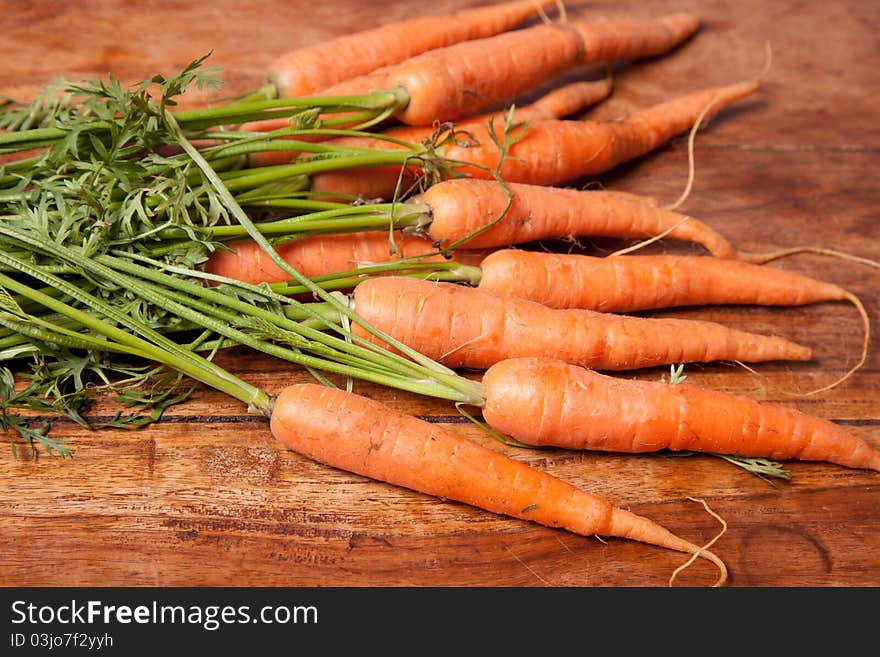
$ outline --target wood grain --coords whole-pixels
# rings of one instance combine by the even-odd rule
[[[142,431],[88,431],[62,420],[54,429],[77,448],[74,460],[0,457],[0,569],[3,585],[347,586],[663,586],[683,556],[630,542],[579,537],[431,498],[318,465],[276,445],[265,423],[217,392],[200,389],[189,403],[170,409],[163,421]],[[880,5],[857,0],[765,3],[755,0],[569,1],[571,17],[614,15],[650,16],[692,10],[706,20],[699,35],[666,58],[615,67],[616,89],[613,97],[584,116],[604,119],[703,86],[727,83],[759,74],[772,45],[772,63],[758,98],[721,114],[697,138],[695,186],[683,209],[717,228],[744,250],[758,252],[795,245],[821,245],[880,260],[880,192],[874,174],[880,164],[880,124],[872,91],[880,87],[877,40]],[[715,550],[729,564],[731,586],[880,586],[880,480],[876,474],[824,464],[791,463],[792,482],[765,482],[714,456],[632,456],[510,449],[491,442],[443,402],[358,383],[357,390],[525,460],[655,520],[695,543],[707,542],[720,530],[717,522],[689,497],[704,499],[729,525]],[[114,75],[127,82],[174,69],[209,51],[226,81],[225,94],[259,86],[273,57],[289,48],[407,16],[414,5],[400,0],[360,3],[353,0],[190,3],[168,0],[136,4],[107,0],[19,2],[1,0],[0,45],[9,56],[0,72],[0,93],[26,98],[59,76],[74,79]],[[777,333],[815,347],[815,359],[809,363],[761,365],[754,374],[728,363],[689,367],[690,382],[781,403],[842,423],[880,447],[880,357],[873,347],[867,366],[846,384],[818,397],[796,398],[782,391],[810,389],[838,377],[858,355],[862,328],[856,312],[844,303],[793,309],[730,308],[682,309],[658,314],[709,319],[756,331]],[[688,165],[684,139],[598,179],[603,185],[672,202],[683,190]],[[876,270],[817,256],[801,256],[774,264],[838,282],[864,299],[873,323],[879,325]],[[271,392],[306,376],[291,366],[232,350],[220,362]],[[715,579],[711,565],[697,563],[679,578],[679,584],[704,585]],[[480,3],[442,0],[431,5],[437,13]],[[656,378],[662,371],[648,370],[632,376]],[[598,242],[584,247],[599,250],[614,246]],[[95,417],[111,411],[99,404]]]

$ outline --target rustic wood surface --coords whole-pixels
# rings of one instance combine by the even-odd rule
[[[55,433],[73,441],[74,459],[0,457],[0,583],[9,586],[72,585],[197,586],[664,586],[683,555],[627,541],[584,538],[442,501],[328,468],[279,448],[263,422],[220,393],[201,389],[191,401],[170,410],[162,422],[141,431],[88,431],[59,421]],[[876,184],[880,150],[878,40],[880,5],[856,0],[837,2],[649,0],[638,2],[567,1],[569,16],[631,15],[648,17],[681,10],[694,11],[706,21],[699,35],[666,58],[617,67],[615,95],[585,116],[610,117],[704,86],[733,82],[762,72],[770,43],[773,61],[758,97],[720,115],[697,139],[695,187],[682,209],[705,220],[749,252],[810,243],[880,260],[880,187]],[[357,390],[502,450],[659,522],[695,543],[705,543],[719,531],[719,523],[691,498],[704,499],[729,527],[713,548],[729,564],[731,586],[880,586],[880,477],[828,464],[790,463],[791,481],[765,481],[713,456],[670,457],[513,450],[486,439],[444,403],[358,383]],[[60,76],[72,79],[114,75],[126,81],[173,71],[210,50],[230,93],[259,86],[273,57],[289,48],[411,15],[414,3],[292,0],[127,3],[120,0],[0,1],[1,93],[24,98]],[[666,315],[707,318],[750,330],[778,333],[814,347],[815,359],[804,364],[765,364],[751,373],[729,363],[687,367],[688,382],[789,405],[840,423],[880,447],[880,351],[873,347],[868,363],[853,379],[823,395],[798,399],[781,391],[813,388],[842,374],[858,355],[863,327],[854,309],[846,304],[830,303],[795,309],[727,308],[677,310]],[[600,179],[608,187],[674,201],[685,187],[687,148],[683,139]],[[816,256],[798,256],[773,265],[821,276],[847,287],[864,300],[873,323],[880,326],[876,269]],[[305,376],[293,367],[234,351],[221,362],[270,392]],[[717,575],[710,564],[696,562],[676,583],[706,585]],[[480,4],[462,0],[440,0],[430,6],[436,12]],[[631,374],[656,379],[661,369]]]

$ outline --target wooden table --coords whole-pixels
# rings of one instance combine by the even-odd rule
[[[435,499],[316,464],[275,444],[265,423],[219,393],[201,388],[190,402],[170,409],[162,422],[141,431],[88,431],[61,421],[54,430],[76,446],[73,460],[4,456],[0,461],[0,578],[4,585],[265,586],[664,586],[682,555],[627,541],[584,538]],[[706,20],[699,35],[668,57],[617,68],[615,95],[586,116],[611,117],[697,88],[752,77],[764,69],[768,42],[774,55],[759,97],[722,114],[697,139],[695,185],[682,210],[711,224],[745,251],[810,244],[880,260],[878,164],[880,147],[875,93],[880,87],[876,33],[880,9],[875,3],[660,0],[620,3],[567,1],[569,16],[624,15],[648,17],[687,9]],[[660,523],[693,542],[705,543],[719,531],[719,523],[688,497],[704,499],[729,525],[714,548],[730,567],[730,586],[880,586],[880,477],[827,464],[791,463],[792,481],[765,481],[713,456],[629,456],[557,451],[517,451],[487,439],[445,403],[359,383],[357,390],[525,460]],[[0,45],[7,55],[0,73],[0,92],[25,97],[59,76],[137,80],[158,71],[170,73],[210,50],[230,93],[258,86],[275,55],[299,45],[408,16],[413,3],[293,0],[129,3],[109,0],[1,2]],[[741,307],[669,311],[666,315],[710,319],[755,331],[781,334],[815,348],[811,363],[760,365],[754,374],[725,363],[686,368],[690,383],[786,404],[840,423],[880,447],[880,352],[872,348],[867,365],[845,384],[825,394],[804,398],[787,396],[782,389],[811,389],[841,375],[858,355],[863,328],[855,311],[847,304],[827,303],[793,310]],[[667,204],[679,196],[687,179],[686,143],[681,141],[599,179],[609,188],[650,195]],[[798,256],[773,265],[822,277],[847,287],[864,300],[873,323],[879,325],[876,270],[826,257]],[[305,375],[291,366],[234,351],[220,362],[270,392]],[[704,586],[716,577],[712,565],[696,562],[677,583]],[[478,4],[461,0],[441,0],[430,7],[437,12]],[[658,378],[662,370],[632,373],[633,377]]]

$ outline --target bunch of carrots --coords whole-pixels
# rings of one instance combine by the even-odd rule
[[[575,70],[668,55],[699,31],[699,18],[684,13],[644,20],[617,18],[593,22],[549,18],[558,1],[522,0],[391,24],[286,53],[273,65],[269,97],[249,97],[205,110],[178,111],[160,103],[153,119],[166,127],[161,139],[117,138],[130,125],[109,115],[76,134],[91,133],[92,160],[129,158],[145,170],[143,186],[112,185],[94,223],[60,222],[64,232],[46,235],[45,222],[0,222],[0,361],[47,355],[46,347],[146,359],[226,392],[270,419],[272,433],[283,445],[320,462],[389,483],[576,533],[629,538],[711,560],[725,582],[727,569],[718,555],[604,499],[443,428],[397,412],[335,385],[322,372],[357,378],[478,408],[486,431],[518,445],[634,453],[669,449],[784,460],[803,459],[880,471],[880,450],[831,422],[787,408],[686,384],[626,379],[616,373],[688,362],[810,360],[811,348],[780,337],[736,330],[714,322],[633,315],[637,311],[707,304],[797,305],[844,300],[858,308],[866,328],[861,358],[845,377],[812,392],[817,395],[852,375],[868,357],[868,317],[859,298],[837,285],[765,266],[782,253],[744,254],[706,222],[624,192],[585,189],[584,181],[694,131],[709,117],[760,89],[756,80],[705,89],[605,122],[571,118],[613,92],[609,78],[568,83],[521,107],[516,100]],[[0,153],[27,153],[5,164],[0,180],[9,199],[64,215],[58,178],[46,175],[42,158],[70,156],[70,138],[59,118],[36,126],[37,104],[0,139]],[[211,363],[210,353],[239,344],[309,368],[318,380],[270,395]],[[706,255],[561,254],[528,248],[543,241],[595,237],[684,240],[704,248]],[[180,172],[181,191],[150,192],[156,180]],[[137,310],[111,304],[108,290],[123,290]]]

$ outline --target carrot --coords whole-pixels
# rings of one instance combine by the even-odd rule
[[[434,122],[461,118],[536,87],[546,79],[573,68],[580,62],[583,46],[580,32],[570,26],[548,24],[510,33],[498,34],[428,50],[417,56],[399,60],[396,64],[386,65],[360,76],[347,78],[329,86],[317,88],[314,92],[324,96],[359,96],[375,90],[399,87],[404,90],[408,102],[394,114],[398,120],[411,125],[430,125]],[[521,71],[522,76],[512,80],[508,69],[521,63],[515,53],[526,44],[547,52],[544,57],[532,57]],[[272,119],[244,124],[246,130],[267,131],[286,126],[284,119]],[[473,69],[468,62],[487,60],[493,62],[489,68]],[[405,109],[413,104],[432,114],[419,114]],[[336,60],[325,55],[326,65]],[[478,87],[489,95],[478,95]],[[441,81],[445,83],[445,88],[440,88]],[[438,94],[447,94],[443,100]]]
[[[375,90],[377,84],[401,97],[400,105],[393,114],[398,121],[411,125],[431,125],[436,121],[456,120],[511,100],[522,93],[540,87],[546,80],[578,67],[597,62],[612,54],[629,58],[653,56],[672,49],[693,34],[700,24],[689,14],[675,14],[650,21],[603,21],[590,24],[589,30],[583,31],[579,24],[546,24],[435,49],[409,59],[384,71],[366,76],[359,87],[357,78],[343,83],[345,95],[362,95]],[[321,93],[339,96],[341,89],[331,87]]]
[[[468,238],[463,244],[469,248],[499,247],[545,239],[583,236],[636,238],[668,232],[670,238],[701,243],[711,254],[721,257],[734,257],[737,251],[726,239],[699,220],[658,207],[653,201],[626,192],[590,191],[511,183],[507,184],[508,191],[496,182],[476,179],[453,179],[434,184],[414,200],[426,204],[431,210],[431,221],[428,228],[430,237],[439,243],[448,246]],[[487,229],[474,237],[470,234],[483,228]]]
[[[277,61],[270,76],[280,96],[293,96],[319,93],[323,96],[357,96],[378,89],[393,87],[397,83],[389,77],[396,69],[394,65],[420,53],[463,41],[496,35],[523,21],[544,7],[555,4],[555,0],[532,0],[479,8],[441,17],[434,16],[394,23],[363,33],[345,36],[288,53]],[[267,132],[289,127],[289,120],[284,117],[247,122],[239,126],[241,131]],[[292,152],[271,152],[252,154],[250,161],[252,166],[263,166],[289,161]],[[305,136],[306,140],[321,141],[321,136]],[[504,20],[516,22],[505,25]]]
[[[486,387],[487,402],[483,408],[484,419],[494,428],[526,444],[633,453],[673,449],[785,460],[827,461],[852,468],[880,470],[880,453],[864,440],[833,423],[790,408],[684,384],[672,385],[656,381],[630,380],[604,375],[557,360],[526,358],[501,362],[487,370],[482,380]]]
[[[513,28],[529,19],[541,10],[555,4],[554,0],[524,0],[468,9],[444,15],[433,15],[398,21],[302,47],[286,53],[276,59],[270,68],[270,77],[280,96],[297,96],[311,94],[346,80],[404,60],[429,50],[451,45],[458,42],[492,36]]]
[[[586,255],[552,253],[514,249],[492,251],[481,263],[480,289],[500,294],[522,297],[555,308],[585,308],[599,311],[624,313],[650,309],[715,304],[752,304],[770,306],[799,306],[823,301],[851,300],[852,294],[839,286],[796,273],[741,261],[702,256],[658,255],[619,256],[601,258]]]
[[[288,386],[277,395],[271,417],[271,430],[274,436],[289,449],[327,465],[430,495],[586,536],[598,535],[630,539],[706,558],[721,570],[718,586],[726,581],[726,566],[715,554],[682,539],[650,520],[614,506],[606,499],[586,492],[549,474],[492,450],[444,428],[395,411],[376,401],[337,389],[311,384]]]
[[[275,246],[276,250],[281,257],[305,276],[311,277],[355,269],[361,264],[387,261],[393,258],[402,258],[425,254],[429,260],[444,260],[429,239],[395,232],[393,245],[387,231],[366,231],[361,232],[308,236]],[[205,263],[205,270],[209,273],[249,283],[275,283],[289,280],[290,276],[271,260],[270,256],[254,241],[242,240],[227,244],[228,248],[215,251]]]
[[[515,108],[513,121],[558,119],[574,114],[598,103],[607,98],[613,90],[613,84],[610,76],[596,81],[575,81],[550,90],[532,103],[521,108]],[[459,125],[487,124],[491,120],[498,122],[507,117],[507,113],[502,112],[482,115],[474,118],[469,118],[459,121]]]
[[[505,33],[485,39],[474,40],[427,52],[403,62],[391,71],[385,83],[390,87],[403,87],[410,101],[394,115],[401,122],[412,125],[428,125],[435,121],[455,120],[513,98],[518,94],[537,88],[550,78],[580,66],[608,61],[610,57],[629,59],[659,55],[672,49],[694,34],[700,24],[692,15],[676,14],[653,20],[609,20],[586,23],[546,24]]]
[[[353,291],[353,301],[355,313],[372,326],[434,360],[453,368],[487,368],[503,359],[528,356],[552,357],[600,370],[625,370],[668,364],[730,360],[753,362],[772,360],[809,360],[812,350],[780,337],[759,335],[736,330],[711,322],[670,318],[647,318],[610,314],[578,309],[553,309],[528,300],[499,295],[452,283],[442,283],[391,276],[364,280]],[[377,339],[359,327],[352,326],[352,332],[378,343]]]
[[[545,186],[560,185],[605,172],[620,164],[644,155],[691,128],[703,114],[713,115],[734,102],[751,95],[758,90],[757,82],[744,82],[732,85],[704,89],[640,111],[619,119],[606,121],[540,120],[511,129],[507,137],[507,148],[503,151],[498,142],[505,142],[504,126],[474,126],[469,129],[469,139],[446,144],[437,153],[451,163],[450,168],[456,175],[487,179],[497,174],[505,181]],[[350,171],[348,181],[341,171],[335,171],[333,177],[323,173],[312,177],[312,189],[328,194],[355,189],[363,171]],[[395,177],[389,176],[385,184],[385,197],[394,190]]]
[[[516,122],[561,118],[601,101],[611,93],[612,87],[610,78],[596,81],[579,81],[551,90],[531,104],[506,110],[466,118],[454,125],[455,130],[466,130],[470,127],[480,127],[492,120],[495,125],[503,126],[505,120],[510,119]],[[381,133],[384,138],[358,137],[339,137],[329,141],[342,145],[376,148],[389,148],[395,145],[386,138],[417,144],[433,138],[438,131],[450,132],[453,127],[436,125],[412,126],[399,125],[385,130]],[[342,194],[348,193],[366,198],[390,197],[391,180],[396,182],[400,167],[376,167],[363,170],[360,177],[355,180],[348,171],[341,175],[342,184],[350,181],[355,183],[355,189],[347,190],[337,187],[335,191]],[[288,151],[267,151],[250,154],[248,160],[249,166],[265,166],[289,162],[296,155]],[[272,119],[241,125],[241,131],[267,131],[287,127],[290,123],[285,119]],[[322,175],[322,179],[333,180],[333,171]],[[374,192],[369,181],[373,178],[377,180]]]
[[[403,265],[385,272],[358,272],[358,267],[418,256],[419,263],[446,262],[453,256],[457,267],[442,277],[428,271],[426,278],[464,281],[495,295],[519,297],[554,309],[582,309],[606,313],[622,313],[687,305],[726,304],[751,304],[771,306],[794,306],[826,301],[846,300],[856,306],[865,328],[860,357],[840,378],[817,389],[788,393],[807,397],[829,390],[851,377],[867,360],[870,337],[870,320],[859,298],[839,286],[802,275],[747,262],[700,256],[661,255],[597,257],[510,249],[491,251],[468,249],[441,254],[430,240],[396,231],[391,240],[386,230],[309,236],[277,247],[280,256],[307,276],[316,277],[346,272],[346,277],[333,282],[334,289],[351,289],[369,275],[403,274],[407,268]],[[290,279],[255,242],[237,241],[211,255],[203,268],[209,273],[249,283],[279,283]]]
[[[644,155],[691,128],[706,107],[714,103],[708,115],[713,115],[734,102],[754,94],[759,84],[750,81],[721,87],[708,88],[634,113],[620,119],[607,121],[582,121],[562,120],[540,121],[515,131],[511,136],[519,141],[510,147],[506,157],[501,161],[502,152],[490,136],[488,127],[474,134],[475,144],[449,145],[443,153],[447,159],[469,163],[457,168],[458,173],[483,178],[491,177],[486,169],[498,172],[505,181],[543,185],[556,185],[605,172],[620,164]]]
[[[439,251],[429,239],[401,231],[393,232],[375,230],[344,233],[310,235],[275,246],[280,257],[304,275],[313,278],[351,271],[353,276],[363,276],[356,272],[360,267],[406,259],[418,263],[450,262],[450,255]],[[250,284],[279,283],[290,280],[291,276],[280,268],[257,243],[249,240],[236,240],[213,252],[204,264],[203,269],[211,274]],[[487,256],[488,250],[460,250],[455,253],[455,262],[464,265],[459,276],[471,282],[479,275],[478,264]]]

